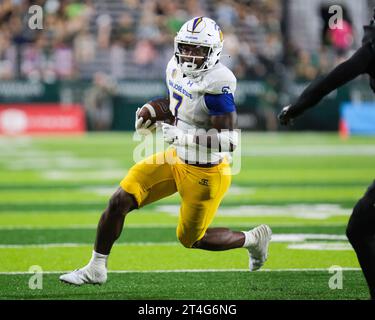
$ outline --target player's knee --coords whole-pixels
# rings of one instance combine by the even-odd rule
[[[125,191],[121,188],[118,188],[116,191],[109,200],[108,209],[109,214],[114,215],[125,215],[137,207],[136,202],[133,196]]]

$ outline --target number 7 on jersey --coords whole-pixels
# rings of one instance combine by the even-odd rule
[[[174,115],[177,119],[178,110],[181,105],[183,100],[183,96],[181,95],[180,95],[174,91],[173,92],[173,97],[177,102],[177,103],[175,107],[175,115]]]

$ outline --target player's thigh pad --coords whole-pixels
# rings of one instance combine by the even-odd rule
[[[179,172],[179,177],[176,181],[178,190],[182,198],[178,224],[176,232],[179,240],[185,247],[191,248],[195,242],[201,239],[204,235],[208,227],[211,223],[222,200],[231,183],[230,168],[226,161],[219,165],[211,168],[202,168],[189,165],[174,166],[174,169]]]
[[[160,152],[148,157],[134,165],[129,171],[125,178],[121,181],[120,185],[123,190],[133,195],[137,201],[138,207],[141,207],[177,192],[177,188],[171,168],[170,164],[165,161],[165,152]]]

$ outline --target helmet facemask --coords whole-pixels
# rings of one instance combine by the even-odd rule
[[[181,70],[185,75],[195,77],[199,75],[203,71],[208,70],[208,66],[213,49],[212,46],[208,46],[176,40],[175,43],[175,56]]]

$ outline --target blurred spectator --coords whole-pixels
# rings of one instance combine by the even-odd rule
[[[341,28],[330,28],[330,20],[333,14],[329,12],[330,5],[323,3],[320,7],[320,15],[322,19],[322,30],[321,45],[318,51],[312,52],[308,52],[298,48],[298,44],[294,44],[297,54],[293,54],[297,57],[293,61],[293,71],[295,80],[300,81],[311,81],[320,75],[325,74],[330,71],[334,67],[348,58],[351,54],[352,47],[354,42],[354,31],[349,13],[345,6],[340,5],[343,11],[342,25],[336,25]],[[289,52],[289,56],[294,55]],[[332,22],[339,23],[336,20]]]
[[[277,116],[278,108],[278,81],[274,75],[270,75],[265,78],[264,89],[265,89],[264,93],[260,96],[259,101],[257,108],[258,109],[258,113],[264,121],[266,130],[269,131],[276,131],[278,128]]]
[[[53,72],[55,73],[58,78],[67,80],[72,78],[74,74],[74,65],[73,52],[70,46],[69,46],[65,43],[61,43],[54,48],[53,62],[54,68]]]
[[[188,13],[184,10],[178,7],[177,3],[176,2],[172,2],[167,0],[168,1],[162,1],[163,5],[160,5],[161,11],[158,11],[163,15],[163,19],[165,20],[164,24],[165,24],[169,33],[174,36],[188,19]]]
[[[295,77],[297,81],[310,81],[314,79],[315,79],[318,74],[319,70],[319,64],[318,66],[319,61],[312,56],[309,52],[304,50],[300,50],[298,54],[298,55],[295,66]]]
[[[84,101],[84,104],[87,114],[89,130],[110,130],[112,125],[113,117],[113,96],[116,91],[116,87],[114,82],[104,73],[99,72],[94,74],[93,81],[93,85],[86,93]]]
[[[193,17],[201,16],[205,16],[207,13],[201,5],[201,2],[198,0],[186,0],[185,5],[186,11],[187,9],[188,16]]]
[[[330,40],[331,44],[338,54],[339,55],[344,55],[351,47],[353,43],[353,29],[351,25],[347,21],[343,20],[342,23],[342,28],[329,29],[328,33]]]
[[[221,27],[224,30],[231,27],[231,26],[235,25],[238,18],[238,14],[235,7],[236,7],[235,2],[231,0],[225,0],[223,1],[218,3],[218,5],[215,11],[215,13],[217,17],[217,22]]]
[[[222,60],[226,66],[228,66],[231,70],[235,68],[235,66],[239,64],[239,57],[241,48],[241,44],[238,37],[235,32],[235,29],[230,27],[226,27],[224,35],[225,41],[225,43],[222,55]]]
[[[8,32],[1,31],[1,28],[0,31],[0,79],[12,79],[15,73],[16,61],[16,48],[11,42]]]
[[[136,33],[135,22],[133,16],[127,12],[126,12],[121,15],[119,20],[118,25],[116,28],[115,33],[116,38],[120,40],[124,48],[129,49],[135,46],[136,40]]]
[[[84,29],[77,34],[73,41],[74,59],[77,64],[91,62],[95,59],[95,55],[96,43],[94,35],[89,32],[88,30]]]
[[[104,49],[109,48],[111,36],[112,28],[112,19],[110,15],[106,14],[101,14],[96,20],[98,32],[97,30],[97,41],[98,47],[102,48]]]
[[[145,66],[146,68],[151,66],[152,64],[156,59],[158,54],[151,40],[146,39],[138,42],[137,41],[136,47],[134,51],[133,58],[134,62],[138,65]]]
[[[124,78],[126,70],[125,68],[126,54],[124,47],[121,40],[118,40],[113,42],[110,49],[110,58],[109,56],[110,64],[110,73],[112,78],[118,80]]]

